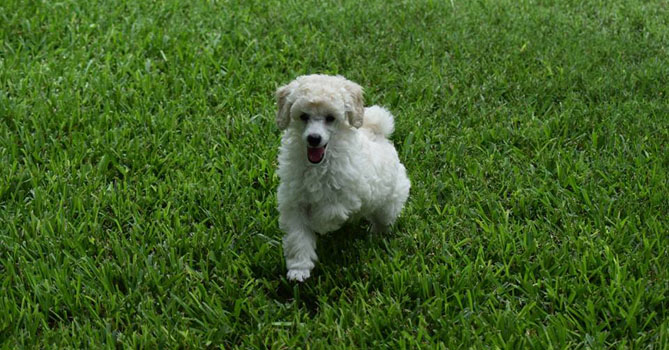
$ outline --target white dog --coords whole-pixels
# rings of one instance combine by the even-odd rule
[[[393,145],[387,138],[394,129],[393,116],[384,108],[377,106],[363,108],[362,87],[340,76],[308,75],[299,77],[289,84],[277,89],[278,110],[276,120],[280,129],[285,129],[278,158],[280,183],[278,194],[279,225],[284,232],[283,245],[289,280],[303,281],[308,278],[317,261],[315,233],[324,234],[338,229],[351,217],[363,216],[369,220],[376,231],[385,231],[396,219],[409,195],[410,181]]]

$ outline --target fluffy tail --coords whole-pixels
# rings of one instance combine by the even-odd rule
[[[394,122],[392,114],[389,111],[382,107],[376,105],[369,107],[365,108],[362,128],[368,129],[372,131],[376,134],[381,135],[385,137],[389,137],[394,130]]]

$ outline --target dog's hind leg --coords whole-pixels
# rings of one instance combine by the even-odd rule
[[[372,225],[372,231],[378,233],[385,233],[390,231],[390,227],[394,222],[399,212],[393,205],[387,203],[387,205],[377,210],[368,218]]]
[[[374,232],[387,232],[400,214],[408,196],[409,186],[407,185],[397,191],[398,194],[385,203],[384,205],[373,212],[369,219],[372,224],[372,228]]]

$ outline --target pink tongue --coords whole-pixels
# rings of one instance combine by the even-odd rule
[[[324,155],[325,147],[313,148],[309,147],[307,148],[308,152],[308,159],[313,163],[317,163],[321,161]]]

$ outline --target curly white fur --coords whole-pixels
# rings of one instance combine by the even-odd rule
[[[385,231],[396,219],[409,195],[410,181],[393,145],[388,139],[394,128],[393,116],[387,110],[378,106],[363,108],[362,87],[340,76],[309,75],[300,77],[277,90],[278,109],[277,124],[284,130],[279,155],[279,169],[280,185],[278,191],[279,226],[284,232],[283,245],[289,280],[303,281],[308,278],[317,261],[316,248],[316,233],[323,234],[339,229],[352,216],[363,216],[371,222],[376,231]]]

